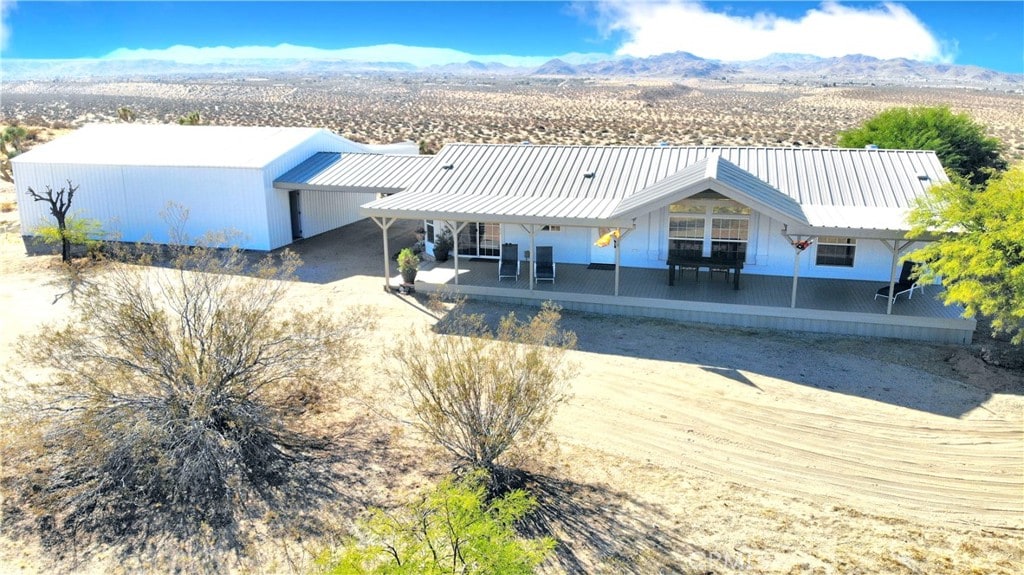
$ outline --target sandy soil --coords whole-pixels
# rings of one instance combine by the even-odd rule
[[[530,463],[535,491],[544,503],[541,522],[562,539],[558,555],[545,569],[553,573],[1020,573],[1024,565],[1024,383],[1021,374],[987,366],[964,349],[912,343],[698,327],[661,322],[566,313],[563,326],[579,334],[578,375],[571,383],[573,396],[554,421],[556,445]],[[374,367],[392,334],[437,321],[424,300],[383,293],[379,229],[364,221],[296,245],[306,262],[292,295],[296,302],[315,302],[333,309],[359,304],[375,306],[381,320],[365,360],[367,384],[381,383]],[[25,257],[19,236],[4,232],[0,249],[0,365],[11,360],[9,350],[16,337],[61,316],[69,308],[66,299],[53,304],[52,259]],[[46,570],[38,551],[1,538],[0,572],[34,573]],[[508,310],[468,301],[467,308],[496,316]],[[391,246],[412,240],[411,227],[399,231]],[[417,450],[416,437],[405,435],[399,441]]]

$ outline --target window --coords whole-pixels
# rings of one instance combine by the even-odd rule
[[[719,199],[697,200],[690,199],[677,202],[669,206],[669,249],[691,251],[703,256],[736,257],[745,261],[749,234],[749,224],[751,209],[734,201],[723,198]]]
[[[433,220],[427,220],[425,224],[426,240],[427,242],[434,243],[435,239],[435,229]]]
[[[856,247],[856,242],[855,238],[850,238],[834,236],[820,236],[817,243],[816,258],[816,265],[825,266],[834,266],[853,267]]]
[[[561,231],[561,227],[557,225],[543,225],[540,230],[541,231],[559,232]]]

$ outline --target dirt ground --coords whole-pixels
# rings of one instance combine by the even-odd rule
[[[529,463],[535,492],[546,503],[543,521],[561,540],[557,557],[544,567],[550,573],[1021,573],[1024,566],[1024,386],[1020,373],[989,366],[966,349],[913,343],[680,325],[666,322],[565,313],[563,326],[578,333],[579,349],[571,353],[580,371],[571,383],[572,399],[561,409],[554,424],[555,445]],[[425,300],[384,293],[380,233],[372,222],[362,222],[297,244],[305,264],[291,296],[294,301],[337,309],[359,304],[375,306],[380,322],[364,362],[367,385],[380,384],[376,365],[393,335],[437,321]],[[55,276],[52,257],[27,258],[8,212],[0,215],[4,231],[0,245],[0,365],[6,365],[15,339],[67,313],[68,299],[52,303],[57,289],[47,283]],[[0,573],[40,573],[48,569],[40,552],[0,535]],[[465,307],[496,316],[510,309],[469,301]],[[412,240],[411,228],[398,231],[391,246]],[[414,450],[419,445],[411,433],[398,439]]]

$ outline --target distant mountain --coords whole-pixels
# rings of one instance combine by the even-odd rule
[[[1024,87],[1024,74],[1008,74],[973,66],[925,63],[906,59],[879,59],[863,55],[824,58],[801,54],[776,54],[753,61],[727,62],[704,59],[685,51],[642,58],[627,57],[572,63],[555,58],[534,69],[508,66],[500,63],[471,60],[460,63],[422,67],[403,62],[367,62],[350,60],[250,59],[198,64],[189,64],[160,60],[3,60],[2,78],[4,82],[74,79],[113,79],[257,75],[264,74],[314,73],[318,74],[388,72],[393,73],[432,73],[458,75],[500,75],[633,78],[648,77],[674,78],[712,78],[738,81],[822,83],[870,83],[908,85],[968,85],[984,87],[1002,86],[1017,89]]]

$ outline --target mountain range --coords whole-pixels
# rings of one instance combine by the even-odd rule
[[[676,52],[643,58],[623,57],[588,63],[574,64],[555,58],[536,68],[515,67],[493,62],[468,61],[464,63],[419,67],[405,62],[363,62],[347,60],[330,60],[326,61],[267,59],[227,60],[214,63],[194,64],[160,60],[3,60],[2,77],[3,82],[81,79],[125,79],[223,75],[367,73],[378,72],[471,75],[547,76],[566,77],[671,78],[675,79],[698,78],[734,81],[781,81],[827,83],[866,83],[912,85],[957,85],[1014,88],[1024,87],[1024,74],[1010,74],[968,65],[937,64],[904,59],[881,59],[860,55],[826,58],[800,54],[776,54],[755,61],[732,62],[704,59],[686,52]]]

